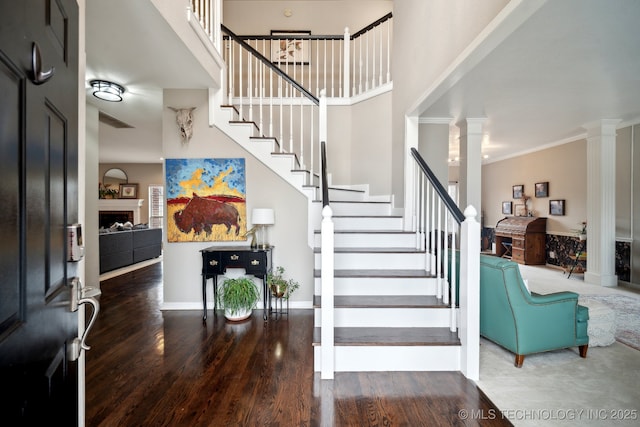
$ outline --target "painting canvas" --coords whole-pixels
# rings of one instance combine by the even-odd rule
[[[241,158],[229,159],[167,159],[165,164],[167,209],[167,242],[177,242],[239,241],[246,240],[246,212],[245,159]]]

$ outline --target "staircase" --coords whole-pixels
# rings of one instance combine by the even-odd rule
[[[335,371],[443,371],[460,370],[460,341],[456,332],[449,331],[450,309],[437,296],[437,279],[427,272],[425,251],[415,249],[415,233],[402,231],[402,217],[391,215],[391,202],[367,197],[365,192],[331,188],[330,195],[335,230],[334,285],[334,311]],[[315,262],[314,305],[314,366],[316,371],[321,371],[321,282],[320,231],[316,229],[314,241]],[[321,207],[315,206],[318,212]]]

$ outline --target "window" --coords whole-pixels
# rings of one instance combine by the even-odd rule
[[[163,228],[164,206],[164,187],[161,185],[149,185],[149,228]]]

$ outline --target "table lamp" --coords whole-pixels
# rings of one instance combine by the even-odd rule
[[[252,224],[257,228],[256,232],[257,240],[257,247],[260,249],[266,249],[270,247],[268,241],[267,230],[267,226],[275,224],[275,218],[273,209],[265,208],[254,208],[252,211]]]

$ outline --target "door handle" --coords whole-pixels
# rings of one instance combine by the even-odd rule
[[[32,82],[37,85],[40,85],[46,82],[54,75],[55,71],[55,67],[51,67],[48,71],[42,71],[42,63],[40,50],[38,44],[35,42],[33,42],[32,47],[32,69],[33,75]]]
[[[68,284],[70,291],[70,311],[73,312],[77,311],[79,307],[84,304],[88,304],[92,306],[92,314],[88,324],[85,329],[81,337],[74,338],[69,347],[68,354],[71,360],[78,360],[82,350],[90,350],[90,346],[86,344],[87,337],[97,318],[100,308],[99,301],[95,298],[101,294],[101,290],[90,287],[84,287],[78,277],[69,278]]]

